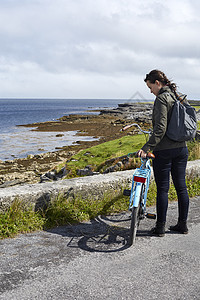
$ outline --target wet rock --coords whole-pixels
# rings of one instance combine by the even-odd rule
[[[64,136],[64,134],[57,134],[56,137],[60,137]]]

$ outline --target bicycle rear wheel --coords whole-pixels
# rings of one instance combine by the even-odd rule
[[[142,214],[142,210],[141,205],[142,201],[143,191],[144,186],[142,184],[142,188],[141,186],[140,189],[139,203],[138,207],[133,207],[132,209],[131,222],[130,229],[129,244],[130,246],[135,243],[135,241],[138,225],[139,227],[140,218]]]

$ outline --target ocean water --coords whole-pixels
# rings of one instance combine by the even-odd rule
[[[31,128],[21,127],[17,127],[17,125],[24,125],[38,122],[53,121],[65,115],[74,114],[86,114],[91,113],[98,114],[95,110],[104,108],[113,108],[117,107],[119,103],[127,102],[127,100],[101,99],[0,99],[0,160],[8,160],[18,158],[23,158],[30,154],[37,154],[52,151],[56,151],[56,148],[69,145],[76,142],[76,140],[90,140],[94,138],[90,137],[77,137],[75,131],[71,132],[64,132],[62,137],[57,137],[58,132],[37,132],[31,131]],[[94,110],[93,112],[89,112],[86,110]]]

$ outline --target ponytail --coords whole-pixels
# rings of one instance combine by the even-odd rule
[[[144,80],[145,82],[149,81],[150,83],[154,84],[156,80],[157,80],[163,84],[164,86],[168,86],[175,95],[177,97],[178,97],[177,90],[177,85],[169,80],[165,74],[162,71],[158,70],[153,70],[148,74],[146,74],[146,78]]]

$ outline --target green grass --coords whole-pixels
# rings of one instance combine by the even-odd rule
[[[194,141],[196,142],[188,142],[187,145],[189,153],[189,155],[188,160],[190,161],[200,159],[200,142]]]
[[[197,112],[200,108],[200,106],[192,105],[195,109]]]
[[[81,151],[75,155],[71,157],[70,161],[61,164],[57,166],[57,173],[65,166],[69,173],[66,178],[77,177],[76,173],[78,169],[84,168],[88,165],[90,165],[93,171],[99,171],[99,167],[101,166],[108,160],[116,157],[116,158],[121,156],[126,155],[130,152],[135,152],[143,146],[146,141],[145,135],[136,135],[134,136],[125,136],[119,139],[118,139],[103,143]]]
[[[127,153],[136,151],[145,143],[145,139],[144,135],[138,135],[134,136],[127,136],[111,141],[103,143],[85,150],[80,151],[79,153],[73,156],[73,159],[77,159],[79,161],[75,162],[69,162],[68,166],[73,165],[80,167],[84,167],[85,163],[86,162],[93,165],[98,165],[107,159],[127,154]]]
[[[33,231],[42,229],[44,225],[44,221],[45,219],[38,213],[33,211],[32,207],[28,207],[22,202],[18,199],[15,199],[8,210],[4,213],[0,213],[0,239],[8,237],[12,237],[19,233],[24,233],[31,232]]]
[[[93,171],[102,173],[108,165],[110,159],[115,158],[117,159],[112,164],[116,164],[117,160],[121,156],[126,155],[130,152],[135,152],[143,146],[146,141],[145,135],[135,135],[133,136],[125,136],[119,139],[114,140],[107,142],[82,150],[78,153],[76,155],[72,156],[70,160],[57,166],[56,171],[59,172],[65,165],[68,175],[64,178],[70,178],[77,177],[77,169],[83,169],[87,166],[90,166]],[[200,143],[196,141],[194,142],[188,142],[189,156],[189,160],[194,160],[200,158]],[[131,165],[126,168],[134,168],[138,165],[139,159],[135,158],[131,160],[130,159]]]
[[[128,204],[128,199],[121,194],[123,193],[115,193],[107,193],[100,199],[95,199],[95,200],[91,197],[84,199],[80,196],[78,196],[74,199],[67,199],[61,195],[56,199],[52,201],[50,205],[44,214],[46,219],[45,226],[46,228],[57,226],[76,223],[93,219],[99,215],[106,215],[118,212],[127,210]]]

